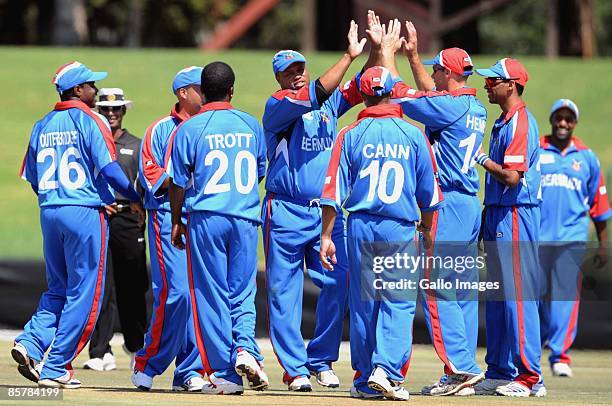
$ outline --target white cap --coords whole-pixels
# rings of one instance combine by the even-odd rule
[[[95,106],[126,106],[126,108],[132,108],[132,100],[125,100],[123,89],[119,88],[103,88],[99,90],[98,97],[98,101]]]

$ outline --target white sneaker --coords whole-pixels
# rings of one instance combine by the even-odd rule
[[[67,371],[64,375],[58,378],[52,379],[40,379],[38,382],[39,387],[57,388],[68,389],[75,389],[80,388],[81,384],[79,380],[75,379],[70,371]]]
[[[449,378],[448,374],[443,374],[439,380],[429,385],[424,386],[421,390],[421,395],[430,395],[433,388],[440,387],[444,385]]]
[[[395,400],[409,400],[409,392],[400,385],[402,383],[391,380],[383,369],[379,367],[376,367],[368,379],[368,387],[371,389],[382,392],[383,396],[388,399]]]
[[[131,381],[135,387],[143,391],[148,391],[151,389],[153,382],[153,378],[140,371],[134,371],[131,377]]]
[[[204,394],[227,395],[241,395],[244,391],[243,386],[234,383],[223,378],[216,377],[215,374],[209,375],[209,381],[204,384],[201,390]]]
[[[473,386],[475,395],[495,395],[497,387],[509,384],[511,381],[507,380],[486,378]]]
[[[529,397],[531,393],[530,388],[516,381],[513,381],[507,384],[497,387],[496,392],[497,394],[510,397]]]
[[[124,343],[122,346],[122,348],[126,354],[130,357],[130,369],[133,370],[135,369],[135,363],[136,352],[130,352],[125,345]]]
[[[476,394],[473,386],[468,386],[466,387],[465,387],[455,393],[455,396],[472,396]]]
[[[27,379],[31,381],[36,383],[39,381],[40,373],[42,368],[42,364],[32,359],[28,356],[26,348],[20,343],[15,343],[15,344],[11,351],[11,355],[12,357],[18,365],[17,369],[19,373]]]
[[[447,396],[452,395],[458,392],[462,389],[467,387],[471,387],[484,379],[484,373],[477,374],[454,374],[450,375],[446,381],[435,387],[431,389],[430,394],[433,396]]]
[[[543,397],[547,396],[547,389],[544,384],[543,380],[540,380],[539,382],[532,386],[530,395],[536,397]]]
[[[379,392],[375,393],[370,393],[362,391],[361,391],[354,386],[351,386],[350,391],[350,395],[352,398],[371,399],[381,399],[384,397],[382,393]]]
[[[190,378],[180,386],[172,385],[172,391],[176,391],[197,392],[202,391],[202,389],[208,382],[200,376],[193,376]]]
[[[552,375],[558,377],[572,377],[573,375],[572,369],[571,368],[569,364],[558,362],[553,364],[552,364],[551,368],[552,372]]]
[[[312,387],[309,378],[305,376],[299,376],[295,378],[291,380],[291,381],[288,385],[288,390],[290,391],[303,392],[310,392],[312,391]]]
[[[333,388],[337,388],[341,385],[339,379],[333,370],[331,369],[316,373],[316,380],[318,384],[324,387]]]
[[[109,352],[104,355],[103,360],[103,365],[104,371],[111,371],[116,369],[116,363],[115,358],[113,354]]]
[[[268,377],[255,357],[246,351],[239,351],[236,359],[235,368],[236,372],[241,376],[245,376],[251,389],[258,391],[263,391],[269,387],[269,382]]]

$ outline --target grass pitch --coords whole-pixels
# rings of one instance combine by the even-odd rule
[[[3,94],[0,98],[0,132],[3,136],[0,151],[0,182],[3,188],[0,210],[0,258],[42,257],[42,238],[39,224],[37,202],[29,187],[17,175],[33,124],[51,109],[58,97],[50,81],[57,68],[68,61],[79,60],[94,69],[108,71],[109,77],[97,84],[101,87],[122,87],[128,98],[134,101],[134,108],[128,112],[123,125],[140,137],[152,121],[168,113],[174,101],[170,86],[174,75],[181,68],[191,65],[203,65],[214,60],[224,60],[233,66],[237,76],[234,106],[261,118],[266,99],[278,88],[271,70],[271,59],[274,51],[250,51],[238,50],[219,53],[203,53],[197,50],[153,49],[138,50],[99,48],[72,48],[0,47],[0,74]],[[609,117],[612,110],[612,81],[608,79],[612,67],[612,58],[587,61],[576,59],[563,59],[554,61],[536,57],[521,57],[531,76],[524,95],[526,102],[538,121],[541,133],[549,133],[548,113],[553,100],[562,97],[572,98],[578,104],[581,114],[576,134],[584,139],[598,154],[606,171],[612,161],[612,145],[609,141]],[[317,53],[308,55],[308,67],[313,79],[320,75],[340,57],[341,53]],[[495,118],[499,116],[499,108],[488,104],[482,78],[475,76],[468,83],[478,89],[478,96],[489,111],[487,135]],[[488,67],[503,55],[475,57],[474,61],[477,67]],[[403,57],[398,59],[399,69],[407,83],[413,83],[408,65]],[[353,121],[361,108],[357,106],[340,120],[341,127]],[[350,69],[351,74],[360,69],[366,59],[362,56]]]
[[[80,369],[75,370],[75,375],[83,382],[83,388],[76,390],[65,390],[63,404],[85,405],[112,404],[142,405],[179,403],[186,405],[196,404],[251,405],[327,405],[338,406],[372,404],[380,402],[351,399],[348,392],[353,375],[347,345],[343,345],[339,362],[333,365],[341,380],[341,387],[336,390],[323,389],[312,380],[314,392],[308,393],[289,393],[281,382],[281,370],[269,346],[269,342],[265,340],[262,345],[266,359],[266,370],[270,378],[272,388],[264,393],[246,390],[243,396],[215,396],[199,394],[174,393],[170,391],[172,375],[170,370],[155,380],[153,390],[148,393],[139,391],[130,384],[129,358],[115,345],[118,369],[110,372],[96,372]],[[420,388],[440,377],[441,364],[430,345],[417,345],[414,349],[411,365],[404,386],[410,390],[412,396],[408,404],[447,405],[501,405],[505,404],[562,405],[612,405],[612,387],[610,378],[612,359],[612,351],[573,351],[574,378],[552,378],[546,362],[543,363],[545,380],[548,390],[548,397],[523,399],[492,396],[452,397],[427,397],[419,395]],[[16,370],[16,366],[10,355],[11,341],[0,341],[0,390],[10,387],[36,386],[20,376]],[[83,351],[74,363],[74,367],[80,367],[87,358],[87,352]],[[29,401],[28,404],[48,405],[54,403],[49,401]],[[484,351],[479,351],[479,360],[484,359]]]

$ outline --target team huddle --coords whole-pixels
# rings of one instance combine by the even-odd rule
[[[487,253],[487,267],[507,269],[513,277],[503,281],[517,296],[486,302],[486,372],[477,365],[478,301],[460,295],[442,300],[427,289],[419,291],[433,345],[444,367],[441,379],[420,391],[424,395],[440,396],[499,395],[519,397],[546,396],[540,363],[543,344],[551,349],[550,363],[554,376],[572,376],[568,351],[575,337],[579,299],[545,302],[521,297],[521,281],[533,278],[544,266],[556,273],[568,272],[563,245],[588,240],[588,213],[595,223],[598,240],[607,241],[606,220],[612,215],[598,159],[573,133],[579,117],[578,106],[566,98],[554,103],[550,113],[551,135],[540,138],[537,123],[521,98],[530,76],[516,59],[503,58],[487,69],[475,69],[467,52],[459,48],[442,49],[431,61],[419,61],[416,28],[408,21],[404,38],[398,19],[384,24],[369,10],[367,38],[359,39],[357,25],[351,20],[346,53],[317,80],[310,80],[304,55],[287,49],[273,56],[272,69],[280,88],[267,100],[262,122],[233,106],[235,75],[224,61],[178,71],[171,85],[177,100],[170,113],[149,125],[142,141],[138,177],[145,195],[140,195],[116,162],[116,150],[107,118],[95,112],[97,88],[94,83],[107,77],[76,61],[62,66],[52,79],[61,100],[33,129],[20,174],[38,196],[48,288],[11,352],[22,376],[45,387],[79,388],[71,364],[88,342],[98,318],[105,278],[108,225],[104,206],[113,203],[115,190],[131,202],[130,209],[147,220],[154,299],[153,314],[142,348],[136,355],[132,383],[146,392],[174,360],[173,390],[221,394],[242,394],[244,378],[252,389],[262,391],[270,386],[255,337],[258,228],[263,234],[270,339],[289,391],[311,392],[311,375],[323,387],[338,388],[341,384],[331,365],[338,360],[344,314],[349,313],[351,362],[355,375],[349,394],[355,398],[408,400],[408,390],[402,386],[410,364],[416,299],[378,300],[363,298],[364,245],[389,242],[401,247],[420,246],[432,254],[443,242],[463,242],[469,248],[482,239],[489,242],[559,242],[557,254],[543,258],[523,247]],[[301,332],[304,269],[319,288],[314,335],[306,347]],[[482,148],[488,113],[466,81],[474,72],[484,77],[489,103],[500,105],[501,115],[493,124],[488,154]],[[396,66],[396,53],[406,55],[417,88],[404,83]],[[352,62],[362,54],[367,41],[371,48],[364,67],[341,87],[341,83]],[[354,123],[338,130],[338,118],[361,102],[365,106]],[[477,195],[481,185],[476,164],[486,170],[484,211]],[[262,204],[257,185],[266,179]],[[424,132],[403,117],[422,123]],[[535,257],[527,267],[524,258]],[[434,67],[430,75],[423,65]]]

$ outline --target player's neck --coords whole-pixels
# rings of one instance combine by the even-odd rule
[[[506,114],[518,105],[522,103],[524,103],[523,102],[520,96],[513,94],[504,101],[504,102],[500,103],[500,106],[504,114]]]
[[[448,92],[452,92],[463,88],[466,87],[466,82],[464,81],[456,81],[451,79],[448,83]]]
[[[551,135],[549,139],[550,144],[551,144],[557,148],[560,152],[564,152],[570,145],[572,141],[572,137],[570,136],[565,139],[560,139],[558,138],[553,135]]]

